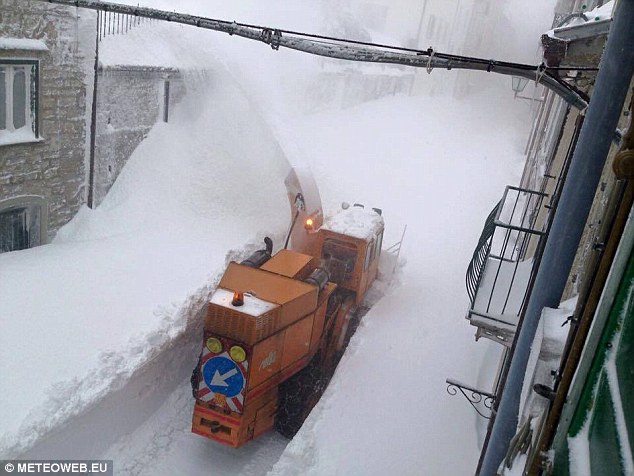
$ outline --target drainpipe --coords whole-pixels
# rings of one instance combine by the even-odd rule
[[[506,454],[511,438],[516,434],[521,393],[529,355],[543,307],[557,308],[573,263],[617,124],[634,70],[634,0],[620,0],[617,5],[613,21],[601,61],[592,97],[562,192],[525,314],[516,338],[515,349],[490,436],[488,446],[484,449],[478,474],[485,476],[494,475]]]
[[[97,28],[95,42],[95,52],[94,75],[91,116],[90,137],[89,164],[88,181],[88,188],[87,205],[90,209],[94,209],[95,167],[96,138],[97,130],[97,97],[99,56],[99,46],[101,31],[101,23],[100,19],[102,18],[101,12],[97,12]]]

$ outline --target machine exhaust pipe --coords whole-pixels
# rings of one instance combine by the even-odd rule
[[[240,264],[255,268],[258,268],[270,259],[272,255],[273,246],[273,242],[269,237],[265,237],[264,241],[266,248],[253,252],[247,259],[243,260]]]
[[[327,283],[329,279],[329,274],[327,270],[323,268],[319,267],[312,271],[312,273],[303,281],[305,282],[317,286],[320,292],[324,288]]]

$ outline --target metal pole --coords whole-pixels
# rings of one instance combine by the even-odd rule
[[[569,171],[555,215],[523,321],[518,331],[517,340],[509,371],[487,447],[485,449],[479,474],[488,476],[495,474],[507,451],[509,443],[517,428],[520,398],[529,355],[543,307],[558,307],[586,222],[634,70],[634,0],[621,0],[617,6],[605,49],[601,60],[593,94],[572,160]]]
[[[164,99],[163,120],[164,122],[168,122],[169,118],[169,113],[170,91],[170,82],[168,78],[164,83]]]

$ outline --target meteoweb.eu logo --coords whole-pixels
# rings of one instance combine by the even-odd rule
[[[90,475],[113,476],[113,464],[112,460],[5,460],[0,462],[0,476],[17,474],[48,475],[52,474],[59,475]]]

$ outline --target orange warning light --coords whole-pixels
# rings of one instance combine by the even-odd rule
[[[242,306],[244,303],[244,297],[243,292],[239,291],[235,291],[233,295],[232,304],[234,306],[239,307],[237,306]]]

